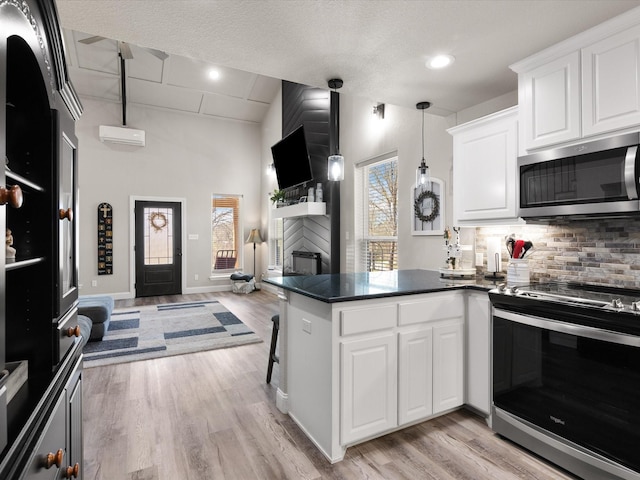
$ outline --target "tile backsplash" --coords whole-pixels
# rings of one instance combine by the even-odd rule
[[[500,237],[502,264],[502,273],[506,273],[509,256],[504,241],[506,236],[513,234],[519,239],[530,240],[534,246],[526,255],[532,281],[550,281],[555,280],[612,285],[630,288],[640,288],[640,219],[612,219],[608,220],[589,220],[568,222],[564,224],[481,227],[475,229],[475,253],[484,253],[484,267],[477,267],[479,275],[486,273],[487,237]]]

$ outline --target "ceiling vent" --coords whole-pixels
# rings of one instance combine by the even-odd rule
[[[145,146],[145,131],[126,127],[121,127],[101,125],[99,127],[99,135],[100,141],[114,143],[136,146]]]

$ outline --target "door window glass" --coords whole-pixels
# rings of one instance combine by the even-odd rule
[[[144,207],[144,265],[173,264],[173,209],[169,208],[152,208]]]

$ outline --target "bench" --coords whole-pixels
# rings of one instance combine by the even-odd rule
[[[92,325],[89,337],[89,341],[94,341],[101,340],[107,331],[110,322],[111,314],[114,308],[114,300],[111,296],[103,295],[95,295],[91,296],[79,296],[78,315],[88,317],[91,321]]]

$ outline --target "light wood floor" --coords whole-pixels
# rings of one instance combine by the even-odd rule
[[[275,406],[275,394],[278,382],[278,368],[276,364],[271,386],[265,383],[272,315],[278,311],[276,296],[260,291],[245,295],[223,293],[118,301],[116,307],[216,298],[264,339],[263,343],[126,364],[89,368],[84,371],[83,415],[84,425],[84,479],[124,480],[229,479],[465,479],[471,480],[496,479],[569,479],[573,478],[491,432],[482,419],[462,409],[453,413],[348,449],[345,460],[333,465],[327,461],[288,416],[281,414]]]

